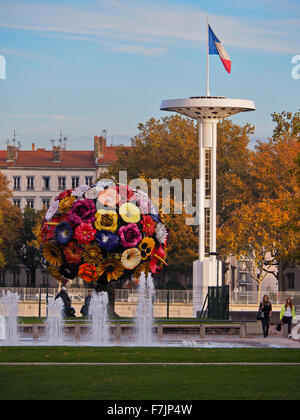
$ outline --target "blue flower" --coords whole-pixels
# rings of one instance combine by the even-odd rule
[[[56,227],[55,232],[55,237],[56,241],[60,244],[68,244],[73,236],[73,230],[69,223],[65,222],[63,222]]]
[[[120,246],[120,240],[119,236],[109,231],[103,230],[102,230],[97,233],[95,238],[98,245],[101,249],[103,249],[108,252],[112,252],[113,251]]]

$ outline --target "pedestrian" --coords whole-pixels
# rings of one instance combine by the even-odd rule
[[[67,317],[74,317],[75,315],[75,310],[71,305],[71,301],[70,297],[69,297],[65,287],[62,287],[60,292],[57,295],[55,299],[56,300],[60,298],[61,298],[64,304],[64,316]]]
[[[261,313],[261,317],[263,333],[264,338],[268,337],[270,324],[270,319],[272,315],[272,305],[267,295],[265,295],[260,305],[259,310]]]
[[[296,317],[295,308],[292,302],[291,298],[287,298],[286,303],[282,306],[280,316],[280,320],[281,324],[288,324],[288,338],[291,338],[292,322],[294,317],[295,318]]]
[[[88,293],[88,295],[85,299],[85,302],[80,311],[83,317],[88,317],[89,313],[89,309],[93,293],[94,292],[90,290]]]

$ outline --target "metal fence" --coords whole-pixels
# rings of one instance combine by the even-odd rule
[[[58,288],[27,288],[5,287],[0,287],[0,298],[3,291],[5,292],[9,290],[12,292],[18,293],[20,297],[20,301],[29,302],[46,302],[50,298],[55,298],[58,292]],[[192,304],[193,300],[193,290],[156,290],[154,301],[156,303],[169,303],[170,305],[178,303],[185,304]],[[234,292],[230,291],[230,305],[245,305],[245,306],[257,304],[258,300],[258,292]],[[291,292],[263,291],[261,295],[267,294],[274,305],[279,305],[284,303],[288,297],[293,298],[295,305],[300,306],[300,292]],[[116,289],[116,303],[136,303],[138,299],[138,291],[133,289]],[[88,293],[89,289],[83,288],[68,288],[68,293],[73,303],[83,303]]]

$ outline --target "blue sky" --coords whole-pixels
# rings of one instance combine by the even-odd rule
[[[300,0],[214,0],[83,0],[22,0],[0,1],[0,53],[6,60],[6,80],[0,80],[0,139],[3,149],[7,138],[11,138],[15,128],[24,149],[30,148],[33,140],[40,147],[50,147],[49,139],[58,138],[60,128],[69,138],[69,147],[75,149],[88,149],[93,147],[93,136],[109,129],[109,143],[125,143],[137,133],[137,124],[152,117],[159,118],[166,115],[159,110],[161,100],[205,95],[205,23],[207,14],[213,28],[232,59],[232,73],[228,76],[217,56],[211,56],[211,95],[255,100],[257,112],[233,116],[233,121],[240,124],[249,122],[257,127],[254,139],[265,139],[272,134],[273,125],[270,114],[275,111],[288,110],[294,112],[299,108],[300,81],[291,77],[293,55],[300,55]]]

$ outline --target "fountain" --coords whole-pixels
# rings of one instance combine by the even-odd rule
[[[47,341],[49,345],[55,345],[62,344],[63,340],[63,333],[64,325],[63,316],[64,304],[61,298],[55,300],[54,298],[50,298],[48,304],[48,315],[46,323],[46,333]]]
[[[92,322],[91,326],[91,330],[90,339],[92,345],[107,345],[109,342],[109,329],[108,306],[108,296],[107,292],[97,293],[94,292],[92,296],[90,305],[89,310],[89,316]]]
[[[138,293],[139,291],[139,298],[136,313],[137,345],[152,345],[153,320],[154,322],[153,313],[153,306],[154,290],[154,286],[151,274],[150,273],[146,279],[145,273],[142,273],[140,279]]]
[[[16,345],[18,340],[18,333],[17,329],[18,319],[18,312],[19,294],[8,291],[7,293],[3,292],[0,301],[0,313],[2,316],[2,332],[2,336],[5,344],[10,345]]]

